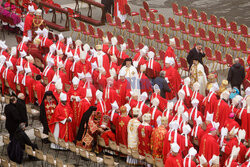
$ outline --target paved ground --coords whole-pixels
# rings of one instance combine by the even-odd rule
[[[170,17],[174,17],[172,12],[171,3],[176,1],[178,4],[187,6],[190,8],[195,8],[199,11],[204,11],[209,14],[214,14],[218,17],[225,17],[228,21],[235,21],[239,24],[245,24],[250,26],[250,12],[248,12],[250,9],[250,4],[249,0],[215,0],[212,1],[210,0],[153,0],[147,0],[151,8],[154,8],[158,10],[160,14],[163,14],[166,18]],[[141,9],[143,0],[128,0],[129,4],[131,5],[132,11],[139,11],[139,7]],[[15,46],[17,45],[15,37],[15,34],[9,34],[5,33],[6,37],[5,39],[8,46]],[[69,7],[74,8],[74,0],[55,0],[55,2],[60,4],[64,7]],[[219,82],[226,78],[228,69],[222,70],[221,71],[218,66],[217,70],[219,74]],[[41,162],[37,162],[28,162],[23,166],[41,166]],[[0,128],[0,146],[3,145],[1,136],[7,134],[6,130]],[[71,155],[69,159],[69,163],[75,164],[79,158]],[[100,12],[94,7],[93,14],[93,18],[100,18]],[[28,134],[33,140],[34,138],[33,130],[30,126],[27,131]],[[81,9],[81,13],[87,13],[86,5],[82,4],[84,5],[80,5]],[[41,128],[41,124],[37,121],[34,121],[33,127]],[[66,156],[62,150],[59,156],[60,158],[65,160]],[[85,161],[81,161],[81,166],[92,166],[89,164]],[[100,28],[106,32],[108,26],[101,26]],[[181,54],[178,52],[176,52],[177,56],[186,56],[186,53]],[[71,32],[63,32],[64,36],[69,36]],[[45,151],[49,151],[47,144],[43,149]],[[212,65],[208,62],[206,63],[211,70]],[[191,38],[190,41],[191,47],[194,42]],[[50,13],[49,15],[44,17],[47,19],[51,17]],[[122,166],[126,166],[124,162],[125,161],[121,161]],[[72,39],[76,39],[76,34],[74,34]],[[173,33],[169,33],[170,37],[173,37]],[[0,122],[0,126],[3,126],[3,122]],[[152,32],[152,27],[150,24],[149,26]],[[39,141],[39,148],[42,145]],[[134,20],[139,23],[139,19]],[[0,34],[0,39],[4,38]],[[93,41],[91,41],[90,44],[93,45]],[[50,152],[51,154],[55,154],[55,152]],[[130,37],[126,36],[125,35],[125,39]],[[65,18],[62,23],[64,25]],[[110,32],[113,28],[109,28]],[[146,25],[144,22],[142,25]],[[138,41],[136,38],[136,44]],[[83,40],[83,43],[87,42]],[[57,33],[56,31],[53,32]],[[118,35],[119,33],[115,34]],[[184,77],[184,75],[181,76]]]

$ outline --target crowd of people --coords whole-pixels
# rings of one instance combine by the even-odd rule
[[[224,166],[233,167],[250,165],[249,160],[250,115],[249,111],[250,101],[250,88],[246,88],[242,93],[246,96],[241,96],[242,92],[241,85],[245,78],[245,71],[236,57],[234,65],[230,68],[227,80],[222,80],[220,87],[217,81],[217,77],[214,73],[206,74],[202,59],[206,56],[202,49],[202,45],[198,42],[186,57],[189,64],[189,77],[182,79],[178,71],[178,60],[175,54],[175,40],[170,38],[170,45],[166,51],[163,65],[155,60],[156,55],[146,45],[134,56],[128,55],[126,51],[127,47],[126,42],[118,47],[116,37],[112,37],[110,42],[105,36],[101,45],[92,46],[79,40],[73,41],[71,37],[65,38],[62,34],[58,34],[58,41],[48,38],[48,30],[43,22],[40,9],[35,10],[34,6],[28,6],[29,13],[26,17],[24,24],[24,35],[21,42],[16,46],[9,48],[4,41],[0,41],[0,74],[2,94],[12,94],[9,104],[5,106],[6,126],[12,140],[23,140],[31,145],[30,141],[24,132],[25,127],[28,123],[25,104],[30,103],[40,107],[40,120],[43,126],[43,133],[47,134],[52,133],[56,139],[63,139],[67,142],[74,142],[79,146],[89,151],[101,150],[98,146],[98,137],[103,138],[107,146],[110,140],[114,141],[119,145],[124,145],[131,150],[137,150],[140,155],[150,154],[155,158],[162,158],[166,167],[178,166],[182,167],[207,166]],[[131,165],[149,165],[130,156],[126,156],[126,162]],[[52,143],[51,149],[63,149],[59,146]],[[14,96],[18,94],[18,99]]]

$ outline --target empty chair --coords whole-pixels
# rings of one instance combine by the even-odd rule
[[[160,14],[158,15],[161,27],[162,32],[164,27],[165,29],[166,27],[166,33],[169,27],[169,25],[170,24],[166,23],[165,17],[162,15]]]
[[[149,20],[150,22],[150,18],[148,17],[145,9],[140,8],[140,11],[141,21],[144,21],[147,23],[147,27],[148,25]],[[141,23],[142,23],[143,22],[141,22]]]
[[[196,24],[196,27],[200,27],[200,24],[202,21],[201,17],[198,16],[198,13],[196,9],[192,9],[191,11],[192,19]]]
[[[217,64],[216,65],[215,70],[217,70],[217,66],[219,63],[220,66],[220,70],[222,65],[223,68],[227,63],[225,59],[224,61],[222,58],[222,55],[220,51],[216,50],[215,51],[215,55]]]
[[[143,1],[143,6],[146,11],[146,12],[150,12],[157,13],[159,11],[155,9],[150,9],[148,3],[145,1]]]
[[[229,42],[226,42],[225,36],[222,34],[218,34],[219,41],[220,43],[220,47],[221,45],[223,47],[223,51],[227,53],[227,51],[230,46]]]
[[[181,16],[183,16],[182,12],[179,10],[178,4],[174,3],[172,3],[172,8],[174,15],[179,17],[179,20]]]
[[[181,30],[179,26],[176,26],[175,21],[174,19],[169,17],[169,25],[172,31],[175,32],[176,32],[176,37],[178,35],[177,32]],[[175,35],[174,32],[173,35]]]
[[[211,25],[211,21],[208,19],[207,18],[207,14],[206,13],[202,11],[203,12],[200,12],[201,19],[203,24],[207,26],[207,27],[209,31],[209,26]]]
[[[245,38],[246,38],[247,43],[248,43],[250,36],[250,34],[248,32],[248,27],[246,25],[242,24],[241,26],[240,24],[240,29],[242,37]]]
[[[115,30],[116,32],[116,23],[114,22],[113,21],[111,14],[107,13],[106,14],[106,20],[109,26],[114,27],[113,32],[113,34]],[[107,29],[106,32],[110,31],[109,30],[107,25]]]
[[[184,6],[182,6],[182,13],[185,19],[186,19],[189,21],[186,23],[190,23],[190,21],[192,18],[192,14],[189,14],[188,9],[188,7]]]
[[[153,25],[153,30],[155,25],[156,25],[156,29],[157,29],[157,25],[161,24],[160,23],[160,21],[158,20],[156,20],[155,15],[152,11],[149,11],[149,15],[150,21]]]
[[[132,17],[132,22],[134,22],[134,18],[135,16],[139,16],[139,13],[137,12],[131,12],[131,6],[130,8],[129,4],[125,4],[125,10],[127,14],[131,17]]]

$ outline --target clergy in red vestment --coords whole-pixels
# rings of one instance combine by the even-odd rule
[[[125,80],[126,71],[122,70],[121,70],[119,74],[120,78],[116,83],[114,86],[117,91],[117,92],[120,96],[120,101],[117,103],[120,105],[124,105],[129,98],[130,94],[131,86],[129,82],[128,82],[126,78]]]
[[[184,103],[185,104],[187,108],[191,108],[192,106],[191,102],[191,98],[193,94],[193,92],[189,86],[190,84],[190,78],[188,77],[184,79],[184,84],[181,89],[184,90],[185,94]]]
[[[189,120],[192,120],[190,121],[195,122],[198,117],[204,118],[203,117],[203,115],[198,109],[199,100],[197,99],[193,99],[192,102],[191,101],[193,107],[191,108],[187,111],[189,115]],[[217,122],[219,121],[214,121]]]
[[[142,116],[142,120],[143,120],[142,124],[139,125],[137,131],[138,129],[138,137],[139,141],[138,146],[138,151],[140,155],[145,156],[145,154],[151,154],[150,141],[153,128],[150,125],[151,118],[151,114],[147,113]]]
[[[163,112],[167,107],[168,102],[165,98],[161,97],[160,92],[161,91],[158,85],[156,83],[154,86],[154,92],[151,96],[150,102],[151,101],[155,98],[158,98],[160,102],[158,107],[160,111],[162,111]]]
[[[60,95],[62,92],[65,93],[63,90],[63,85],[61,80],[59,79],[58,79],[55,84],[55,91],[54,89],[53,94],[58,102],[59,100],[60,102]]]
[[[37,67],[39,65],[40,68],[44,68],[44,64],[45,64],[42,54],[41,45],[40,47],[41,43],[41,40],[39,38],[35,38],[37,39],[34,39],[33,43],[31,43],[29,47],[29,51],[30,55],[32,55],[37,62],[39,59],[40,64],[36,63]]]
[[[82,99],[84,99],[84,89],[81,87],[79,87],[79,82],[80,80],[76,77],[74,77],[72,81],[72,84],[68,93],[68,97],[70,100],[70,105],[73,111],[72,123],[73,129],[74,134],[76,135],[80,121],[81,116],[79,116],[79,104]]]
[[[184,158],[183,163],[183,167],[196,167],[195,158],[196,153],[197,155],[197,151],[198,150],[194,149],[194,147],[191,147],[188,152],[188,155]]]
[[[174,52],[174,51],[173,47],[174,49],[176,45],[175,43],[175,39],[173,38],[172,37],[169,41],[170,45],[167,50],[166,50],[164,59],[163,62],[166,58],[167,57],[171,59],[171,66],[173,66],[177,71],[178,69],[177,57],[176,54]]]
[[[70,71],[72,64],[73,66],[73,56],[72,52],[69,52],[65,55],[67,55],[67,57],[64,62],[64,66],[66,71],[67,78],[70,82],[72,79],[72,74],[71,69]]]
[[[204,115],[206,118],[207,112],[211,113],[215,113],[217,108],[218,103],[218,99],[217,98],[216,93],[219,89],[218,83],[214,83],[212,86],[212,88],[211,88],[209,93],[203,101],[203,104],[205,108],[204,109]]]
[[[73,115],[72,110],[69,104],[68,102],[67,104],[67,94],[61,93],[60,96],[60,102],[55,109],[54,113],[49,124],[50,124],[51,133],[53,133],[55,138],[58,139],[58,138],[66,140],[64,141],[66,142],[73,142],[74,138],[72,128],[72,119]]]
[[[27,44],[29,40],[29,37],[23,36],[23,38],[21,42],[21,43],[18,44],[17,49],[17,55],[19,51],[20,54],[20,52],[25,51],[27,53],[28,52],[28,48]]]
[[[117,38],[116,37],[112,37],[111,40],[111,46],[108,50],[107,53],[112,56],[116,55],[114,56],[118,57],[119,51],[116,46],[118,42]]]
[[[124,23],[126,19],[127,15],[126,14],[125,5],[127,4],[127,0],[115,0],[114,3],[114,16],[116,16],[120,18],[122,23]]]
[[[25,74],[22,81],[22,85],[26,86],[25,87],[25,89],[29,96],[29,102],[34,103],[35,98],[34,97],[34,87],[35,81],[32,77],[32,73],[30,68],[25,68]]]
[[[55,60],[56,56],[55,55],[56,50],[56,46],[57,45],[53,44],[49,46],[49,51],[44,57],[44,61],[46,65],[49,59],[53,59],[55,63],[56,58]]]
[[[140,67],[139,80],[140,78],[140,87],[141,93],[145,92],[148,93],[153,92],[152,85],[149,79],[145,74],[144,71],[145,73],[147,66],[146,68],[146,64],[142,65]]]
[[[49,58],[47,62],[47,65],[44,70],[42,74],[43,74],[43,78],[45,82],[45,84],[47,84],[51,82],[55,74],[55,71],[53,69],[54,63],[54,59],[50,58]]]
[[[124,43],[120,45],[121,50],[118,55],[117,57],[118,59],[118,65],[121,65],[123,61],[127,58],[129,58],[129,57],[126,53],[127,45],[128,44]]]
[[[49,48],[52,44],[54,44],[52,40],[48,38],[48,34],[49,32],[45,27],[43,30],[43,37],[41,41],[41,46],[45,48]]]
[[[238,128],[240,128],[239,123],[235,120],[235,116],[237,116],[233,113],[230,113],[226,120],[225,119],[224,127],[225,127],[230,131],[233,127]]]
[[[109,145],[109,141],[111,141],[115,142],[116,140],[115,134],[113,132],[110,128],[110,117],[108,115],[104,115],[100,121],[100,126],[103,130],[103,132],[101,132],[100,137],[103,138],[106,145]]]
[[[158,127],[161,123],[161,120],[162,112],[159,110],[157,108],[159,104],[159,99],[155,98],[152,100],[152,108],[150,109],[151,117],[150,125],[154,127],[154,128]]]
[[[10,61],[6,61],[6,69],[4,70],[2,75],[4,80],[7,81],[4,83],[8,83],[10,89],[14,91],[15,93],[16,91],[16,85],[14,81],[15,73],[14,75],[13,69],[14,69],[13,65]]]
[[[30,55],[25,57],[26,58],[28,62],[24,65],[24,68],[30,68],[32,72],[34,78],[35,75],[41,75],[41,73],[40,69],[35,66],[34,63],[34,58]]]
[[[220,148],[218,142],[217,142],[215,137],[217,132],[215,128],[211,128],[209,131],[211,132],[207,134],[206,134],[202,137],[199,149],[199,154],[201,157],[202,153],[206,159],[209,160],[211,159],[213,155],[217,155],[217,157],[220,153]]]
[[[22,66],[24,69],[24,65],[27,63],[27,59],[26,61],[25,56],[27,56],[27,53],[25,51],[21,51],[23,52],[20,52],[20,56],[17,60],[16,65]]]
[[[150,51],[149,50],[148,55],[147,53],[149,59],[147,63],[146,62],[147,69],[149,69],[153,71],[153,75],[150,75],[151,78],[157,78],[155,77],[159,76],[159,74],[161,70],[161,66],[158,62],[154,60],[155,54],[154,52]]]
[[[112,70],[110,69],[114,69],[116,73],[118,73],[120,68],[119,68],[117,64],[117,60],[116,56],[111,56],[110,59],[111,57],[110,68],[108,69]]]
[[[195,82],[193,85],[193,93],[191,99],[191,100],[196,99],[200,100],[199,101],[199,105],[200,104],[198,107],[199,112],[200,111],[203,111],[203,105],[202,104],[204,97],[203,95],[199,93],[200,85],[198,82]]]
[[[111,120],[114,125],[115,125],[116,131],[116,141],[117,145],[122,144],[126,146],[128,145],[128,141],[127,143],[128,138],[127,127],[128,123],[131,118],[127,115],[127,108],[125,106],[121,106],[120,109],[116,102],[116,100],[113,104],[112,102],[112,107]]]
[[[48,92],[45,92],[43,99],[40,106],[40,115],[39,119],[41,122],[43,126],[43,132],[44,134],[48,134],[50,131],[49,126],[48,126],[51,120],[52,116],[54,113],[56,107],[58,103],[58,102],[51,91],[46,91]]]
[[[229,95],[231,94],[227,91],[225,91],[221,93],[219,102],[218,103],[216,111],[214,114],[213,122],[214,120],[214,122],[218,122],[220,123],[220,127],[224,127],[225,122],[228,117],[228,115],[229,115],[231,111],[230,112],[230,108],[227,102],[229,99]]]
[[[86,56],[87,54],[85,51],[81,53],[80,56],[80,61],[77,62],[75,67],[75,71],[74,75],[77,76],[77,73],[81,73],[84,72],[82,73],[87,74],[89,71],[91,74],[91,63],[86,60]]]
[[[145,46],[134,56],[133,60],[133,64],[135,68],[138,68],[139,66],[147,63],[146,58],[148,50],[148,48],[149,47]]]
[[[173,114],[176,114],[178,110],[179,107],[182,106],[184,107],[184,111],[187,111],[187,108],[185,104],[184,105],[185,91],[182,89],[181,88],[178,92],[178,99],[174,106],[173,110]]]
[[[22,66],[16,66],[17,70],[14,80],[15,84],[16,82],[17,87],[17,91],[19,91],[24,94],[26,94],[25,89],[25,87],[21,84],[22,82],[22,80],[24,76],[24,70]],[[44,95],[43,93],[42,97]]]
[[[97,106],[96,104],[97,110],[97,112],[101,112],[103,116],[104,115],[108,115],[108,113],[106,105],[102,98],[103,94],[104,93],[99,90],[97,90],[96,92]]]
[[[108,112],[111,108],[111,103],[114,103],[114,101],[119,101],[120,97],[118,93],[116,91],[113,86],[114,84],[114,79],[111,77],[110,76],[107,80],[107,87],[104,88],[103,93],[103,100],[104,100],[108,110]]]
[[[183,167],[183,160],[179,151],[180,151],[180,147],[177,143],[173,143],[172,145],[171,143],[171,151],[167,156],[165,163],[165,167]]]
[[[240,147],[234,146],[233,145],[232,151],[230,155],[226,161],[225,164],[221,164],[221,166],[234,167],[238,167],[239,165],[238,160],[237,162],[237,158],[238,156],[240,151]]]
[[[191,138],[194,145],[199,146],[199,145],[201,141],[201,139],[205,133],[206,132],[202,129],[203,121],[202,123],[202,118],[200,117],[198,117],[195,122],[195,126],[193,126],[193,129],[191,133]]]
[[[109,60],[108,55],[103,52],[102,50],[102,46],[100,45],[96,45],[96,52],[95,56],[97,61],[96,60],[97,65],[99,68],[102,67],[105,69],[106,73],[106,77],[110,77],[109,76],[110,63]]]
[[[109,49],[109,40],[107,36],[105,36],[101,39],[103,39],[102,50],[103,52],[107,54]]]
[[[107,85],[106,71],[104,71],[106,70],[102,67],[98,69],[99,73],[97,78],[97,82],[96,85],[97,83],[97,88],[101,90],[103,90]]]
[[[165,60],[165,68],[164,66],[163,70],[166,71],[166,76],[165,76],[168,82],[169,87],[171,90],[171,92],[166,92],[166,98],[167,100],[171,100],[176,97],[178,91],[179,91],[181,84],[181,77],[177,70],[172,67],[170,63],[171,63],[171,60],[167,57]]]
[[[139,101],[138,99],[139,102],[138,107],[140,110],[139,117],[145,114],[145,113],[149,113],[150,111],[150,107],[147,105],[145,103],[148,98],[148,94],[145,92],[143,92],[140,96]]]
[[[39,106],[42,102],[43,97],[45,92],[45,88],[43,84],[41,82],[41,75],[37,75],[36,78],[36,80],[34,84],[34,92],[36,97],[38,101]]]
[[[163,148],[163,142],[167,132],[168,121],[167,117],[161,117],[161,125],[158,127],[153,129],[151,136],[151,145],[152,155],[154,158],[158,158],[162,159],[163,158],[162,154]]]
[[[23,35],[29,37],[29,40],[32,40],[32,26],[34,14],[35,11],[34,6],[28,6],[29,13],[26,15],[24,25],[24,30]]]
[[[58,36],[58,41],[56,43],[56,49],[58,50],[62,50],[64,53],[65,49],[65,39],[62,33],[61,32]]]
[[[223,165],[230,155],[234,146],[238,147],[238,140],[236,136],[238,131],[238,129],[234,128],[228,133],[228,137],[227,135],[226,140],[224,140],[223,145],[221,149],[222,153],[221,164],[222,167]]]

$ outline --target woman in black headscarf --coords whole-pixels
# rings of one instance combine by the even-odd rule
[[[49,130],[48,123],[49,123],[51,118],[58,103],[52,91],[46,91],[43,98],[42,102],[40,106],[40,120],[43,126],[43,133],[45,134],[49,134],[47,133],[51,130]]]
[[[102,115],[101,113],[96,111],[98,109],[94,106],[91,106],[83,115],[80,123],[78,132],[76,138],[76,143],[79,147],[80,146],[89,151],[92,151],[92,148],[96,145],[97,135],[99,132],[103,132],[102,128],[99,127],[99,123],[101,119]]]

